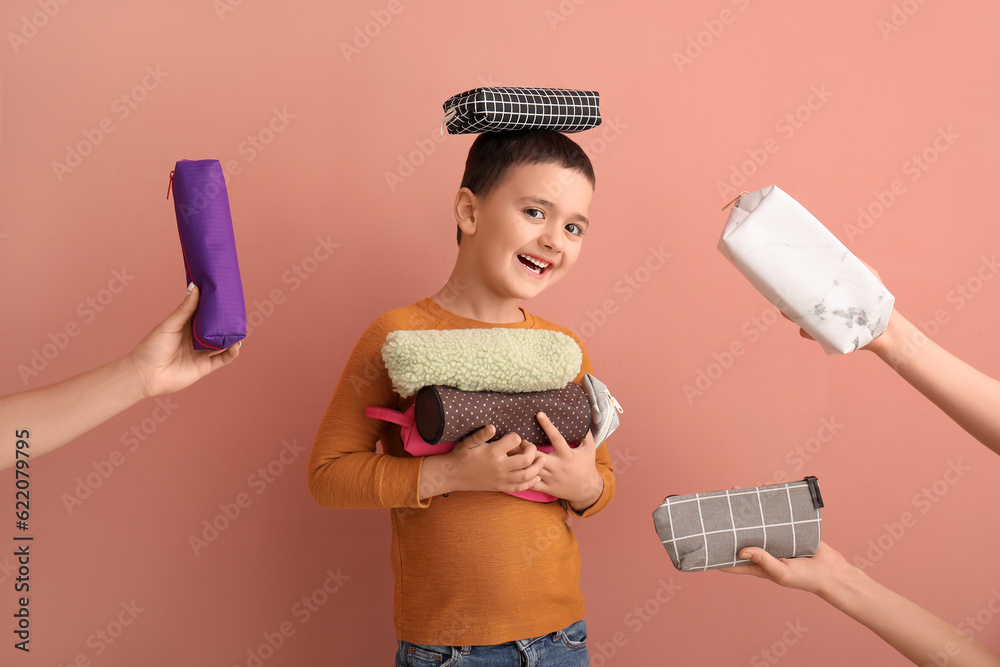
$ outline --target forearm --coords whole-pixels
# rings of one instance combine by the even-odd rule
[[[14,431],[26,429],[30,432],[31,456],[34,458],[51,451],[83,434],[143,399],[141,377],[135,366],[126,356],[95,369],[56,384],[7,396],[0,397],[0,469],[10,467],[14,461]]]
[[[374,508],[419,507],[426,506],[417,496],[417,480],[420,473],[420,459],[409,457],[399,457],[371,452],[344,453],[331,457],[322,455],[314,449],[308,465],[308,485],[311,495],[317,503],[330,508]]]
[[[920,665],[928,664],[934,656],[947,656],[949,667],[997,667],[1000,663],[1000,654],[960,633],[956,628],[905,598],[882,586],[855,567],[845,564],[843,573],[837,577],[836,582],[818,594],[832,605],[870,629],[913,663]]]
[[[870,345],[871,349],[903,378],[923,394],[970,434],[995,452],[1000,454],[1000,381],[986,375],[949,353],[927,337],[898,313],[893,312],[887,330]]]
[[[459,467],[451,454],[423,456],[422,461],[418,494],[421,501],[425,501],[435,496],[441,495],[464,489],[458,476]]]

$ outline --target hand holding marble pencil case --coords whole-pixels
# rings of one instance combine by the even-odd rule
[[[865,346],[886,329],[895,299],[876,276],[803,206],[776,186],[773,185],[741,196],[733,207],[722,233],[718,248],[761,294],[820,343],[828,354],[847,353]]]
[[[443,105],[445,114],[442,120],[446,125],[450,134],[458,134],[521,130],[544,129],[568,133],[581,131],[595,127],[601,123],[598,92],[590,91],[548,88],[516,87],[479,87],[451,97]]]
[[[171,173],[171,186],[187,281],[198,286],[200,293],[199,306],[192,320],[193,349],[222,350],[246,337],[246,312],[229,201],[222,167],[218,160],[180,160]]]
[[[822,530],[820,509],[824,506],[816,477],[810,476],[800,481],[749,488],[682,495],[668,496],[653,513],[655,529],[677,570],[690,572],[744,565],[751,563],[738,557],[739,552],[746,547],[760,547],[777,558],[791,558],[815,555],[820,543]]]

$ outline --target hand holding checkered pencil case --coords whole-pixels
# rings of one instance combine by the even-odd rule
[[[789,558],[815,555],[821,540],[821,509],[824,505],[816,477],[810,476],[800,481],[749,488],[682,495],[668,496],[653,513],[655,529],[677,570],[692,572],[750,564],[737,556],[745,547],[760,547],[777,558]]]

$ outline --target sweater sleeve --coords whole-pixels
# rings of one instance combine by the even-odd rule
[[[398,408],[400,399],[393,389],[382,359],[381,350],[387,334],[392,330],[391,321],[384,316],[374,322],[362,336],[349,358],[318,430],[308,462],[308,483],[311,495],[321,505],[338,508],[426,507],[429,501],[420,502],[418,494],[422,458],[392,456],[376,452],[376,444],[385,429],[385,422],[364,416],[366,406],[383,406]]]
[[[605,508],[614,496],[615,488],[615,477],[607,442],[606,440],[596,451],[595,459],[596,467],[604,482],[604,487],[601,495],[595,503],[581,512],[577,511],[570,506],[568,502],[562,502],[567,510],[574,516],[582,518],[592,516]],[[581,340],[574,334],[567,331],[579,345],[583,353],[581,372],[575,380],[580,383],[587,372],[595,376],[588,353]]]

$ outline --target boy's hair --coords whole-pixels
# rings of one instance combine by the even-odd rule
[[[489,132],[480,134],[470,148],[461,186],[467,188],[480,198],[488,197],[505,179],[513,168],[528,164],[551,163],[579,172],[586,177],[593,187],[596,181],[592,165],[589,158],[580,146],[563,134],[550,130],[521,130],[517,131]],[[462,236],[460,227],[456,233],[459,244]]]

